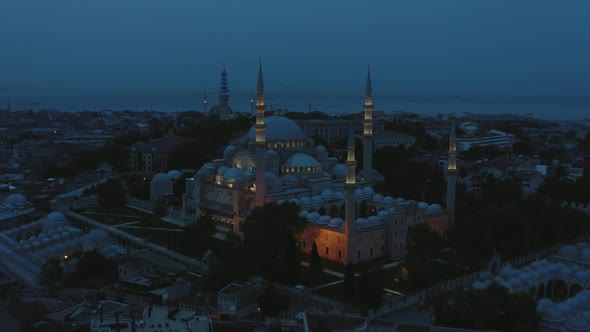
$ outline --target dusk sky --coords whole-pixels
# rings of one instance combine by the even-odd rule
[[[539,96],[544,95],[590,97],[590,2],[545,0],[529,1],[502,0],[324,1],[202,1],[120,0],[82,1],[3,1],[0,12],[0,95],[99,95],[215,91],[223,63],[227,65],[230,87],[235,91],[250,92],[255,88],[258,59],[262,58],[267,86],[270,91],[288,91],[294,93],[362,93],[367,66],[371,64],[375,93],[407,95]]]

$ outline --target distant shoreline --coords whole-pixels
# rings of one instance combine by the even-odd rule
[[[484,114],[510,114],[524,116],[531,114],[533,118],[556,121],[582,121],[587,118],[590,113],[590,101],[551,102],[543,103],[541,101],[533,102],[493,100],[479,101],[472,99],[451,98],[443,100],[428,99],[422,100],[404,100],[393,98],[375,98],[375,110],[387,113],[396,112],[404,112],[428,115],[445,114],[453,113],[457,116],[461,116],[465,113]],[[57,96],[39,97],[26,97],[18,96],[10,97],[11,109],[15,111],[22,110],[29,110],[38,111],[44,109],[60,111],[99,111],[103,110],[122,111],[159,111],[163,112],[194,111],[203,111],[202,97],[194,95],[179,95],[151,95],[139,96],[135,95],[123,96],[81,96],[61,97]],[[362,96],[351,95],[331,96],[327,94],[312,95],[305,97],[292,94],[269,94],[270,98],[267,101],[267,109],[286,109],[290,111],[303,112],[311,111],[319,111],[329,114],[346,114],[362,112]],[[234,110],[246,114],[250,112],[250,94],[237,94],[230,97],[230,104]],[[208,109],[217,103],[216,95],[212,94],[208,99]]]

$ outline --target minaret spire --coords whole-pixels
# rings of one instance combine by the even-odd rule
[[[229,107],[228,102],[229,104],[230,90],[228,89],[227,72],[224,64],[222,71],[219,94],[219,117],[221,121],[228,120]]]
[[[451,126],[449,138],[448,163],[447,170],[447,186],[446,205],[446,209],[450,216],[450,223],[454,222],[455,212],[456,187],[457,175],[457,143],[455,125],[455,120],[453,117],[451,120]]]
[[[265,202],[265,153],[266,141],[265,137],[266,131],[266,126],[264,117],[266,109],[264,98],[264,85],[261,60],[260,60],[257,87],[256,110],[256,116],[255,131],[256,135],[255,140],[256,178],[256,206],[262,206]]]
[[[356,208],[355,210],[356,202],[355,192],[356,186],[356,171],[355,148],[354,136],[352,126],[349,131],[346,166],[346,181],[345,186],[346,194],[345,217],[345,225],[344,225],[347,242],[347,256],[346,254],[347,263],[353,262],[353,254],[352,245],[354,242],[354,221],[356,218]]]
[[[370,67],[368,67],[367,78],[365,92],[364,110],[363,127],[363,171],[366,180],[371,184],[372,162],[373,134],[373,110],[372,91],[372,87],[370,71]]]
[[[204,92],[203,101],[203,111],[206,115],[207,111],[207,96],[206,92]]]

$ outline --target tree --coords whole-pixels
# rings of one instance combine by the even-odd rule
[[[310,262],[309,269],[309,281],[313,283],[313,282],[318,280],[321,276],[323,269],[319,255],[317,245],[315,241],[312,246]]]
[[[513,153],[516,155],[529,155],[533,152],[533,148],[529,142],[527,141],[519,141],[514,143],[513,148]]]
[[[62,282],[64,274],[62,267],[60,265],[60,260],[55,258],[51,258],[46,261],[42,267],[40,273],[38,282],[49,290],[52,291]]]
[[[343,292],[345,299],[351,302],[355,301],[357,293],[356,284],[355,268],[353,264],[349,263],[346,267],[344,275],[343,284],[342,282],[343,288]]]
[[[260,307],[263,313],[268,316],[277,316],[281,311],[285,310],[288,306],[288,301],[285,296],[279,295],[273,283],[269,282],[260,300]]]
[[[536,301],[526,293],[509,293],[507,289],[497,284],[491,284],[488,288],[481,290],[472,289],[465,291],[460,291],[453,295],[452,305],[436,307],[436,325],[483,330],[514,331],[536,331],[539,320],[536,310]]]
[[[165,206],[163,204],[159,203],[153,208],[153,214],[157,220],[158,220],[166,216],[167,214],[167,210]]]
[[[120,180],[109,179],[106,183],[102,184],[98,187],[98,201],[100,209],[106,211],[111,212],[115,209],[124,207],[127,201],[126,196],[126,192]]]
[[[112,166],[116,170],[122,172],[126,172],[129,168],[129,159],[130,155],[129,146],[124,145],[113,142],[108,142],[110,143],[105,144],[102,149],[104,157],[108,164]]]
[[[91,288],[99,288],[107,284],[111,284],[117,282],[118,278],[118,270],[117,263],[103,255],[95,249],[83,253],[80,259],[76,265],[76,271],[68,275],[66,279],[66,283],[75,286],[82,285]]]
[[[297,237],[307,225],[307,220],[299,215],[299,207],[293,203],[278,204],[273,202],[254,209],[251,215],[247,217],[242,227],[244,235],[244,250],[252,256],[259,258],[253,263],[258,265],[257,270],[263,272],[272,280],[290,283],[298,283],[300,264],[300,249],[298,244]]]

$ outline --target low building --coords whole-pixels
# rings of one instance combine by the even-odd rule
[[[296,122],[301,128],[306,138],[311,139],[315,139],[319,137],[324,143],[331,145],[340,145],[345,146],[347,141],[348,135],[351,127],[355,133],[363,133],[363,122],[360,120],[338,120],[334,119],[328,120],[313,119],[311,120],[301,120]],[[373,131],[376,135],[384,130],[384,123],[380,121],[375,121],[373,124]]]
[[[112,332],[116,331],[123,332],[130,332],[135,331],[142,332],[167,331],[208,332],[212,331],[212,322],[210,317],[196,316],[195,312],[181,309],[157,306],[149,306],[144,309],[142,316],[136,318],[132,317],[108,316],[100,316],[93,319],[90,328],[90,332]]]
[[[218,292],[218,311],[220,320],[233,320],[242,319],[256,313],[258,307],[257,294],[254,286],[234,283],[231,283]]]
[[[129,166],[131,171],[152,172],[160,170],[164,170],[168,168],[168,158],[173,151],[182,145],[194,141],[191,138],[171,135],[145,142],[141,142],[137,143],[131,147],[130,152]]]
[[[381,149],[387,147],[392,147],[403,146],[407,149],[416,143],[417,138],[411,135],[405,133],[394,131],[388,131],[377,132],[374,136],[373,144],[375,149]]]
[[[459,151],[466,151],[475,146],[489,146],[494,145],[500,148],[506,147],[511,148],[515,142],[515,137],[514,135],[495,130],[490,131],[490,136],[481,137],[465,138],[457,138],[458,148]]]

